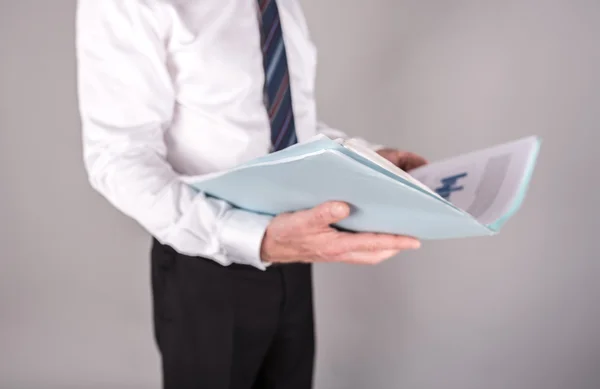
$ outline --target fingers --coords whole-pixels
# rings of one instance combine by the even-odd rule
[[[330,238],[326,244],[327,248],[324,250],[326,262],[341,262],[355,264],[378,264],[394,256],[402,251],[416,249],[420,247],[420,243],[417,239],[410,237],[384,234],[364,233],[336,233],[334,237]]]
[[[344,219],[350,215],[350,206],[344,202],[332,201],[322,204],[312,209],[287,214],[281,223],[287,233],[277,235],[290,237],[283,245],[279,243],[281,253],[265,255],[270,258],[284,258],[280,261],[301,261],[294,258],[304,258],[308,262],[342,262],[360,264],[376,264],[394,256],[403,250],[416,249],[420,247],[420,241],[412,237],[387,234],[371,233],[357,233],[339,232],[329,226]],[[269,234],[267,230],[266,238],[267,242],[262,246],[269,246]]]
[[[383,262],[388,259],[389,259],[398,254],[402,250],[384,250],[380,251],[356,252],[348,253],[332,259],[332,262],[341,262],[345,263],[354,264],[375,265]]]
[[[295,220],[299,225],[299,227],[316,228],[327,227],[332,224],[336,223],[346,218],[350,215],[350,206],[344,202],[332,201],[331,202],[327,202],[317,206],[309,210],[296,212],[293,216]]]
[[[427,164],[427,160],[417,154],[410,152],[406,152],[398,150],[392,149],[383,149],[378,151],[378,155],[379,154],[397,166],[401,169],[405,171],[409,171],[417,168]]]
[[[427,164],[428,163],[426,159],[416,154],[409,152],[404,152],[399,159],[398,166],[405,171],[409,171],[417,168]]]
[[[421,246],[419,240],[411,237],[405,236],[384,234],[368,233],[342,233],[340,232],[332,242],[330,242],[333,250],[337,250],[339,254],[350,252],[370,252],[392,250],[398,250],[417,249]]]

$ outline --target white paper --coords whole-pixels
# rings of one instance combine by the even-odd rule
[[[511,208],[522,191],[522,184],[529,171],[527,167],[538,144],[537,137],[529,137],[520,140],[432,163],[423,167],[411,171],[411,175],[457,207],[465,211],[483,224],[489,224],[493,223],[505,215]]]
[[[408,173],[399,168],[376,152],[351,139],[350,139],[342,143],[345,147],[360,155],[374,163],[380,167],[389,171],[422,189],[436,196],[439,196],[428,187]]]

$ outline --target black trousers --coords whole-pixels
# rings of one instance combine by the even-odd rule
[[[155,335],[162,362],[164,389],[308,389],[312,387],[315,347],[312,289],[312,267],[306,264],[294,264],[273,266],[264,271],[243,265],[222,266],[209,259],[184,256],[154,240],[151,259]]]

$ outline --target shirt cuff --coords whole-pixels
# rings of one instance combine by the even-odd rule
[[[272,216],[261,215],[238,209],[233,208],[228,210],[223,219],[220,229],[220,242],[225,255],[230,261],[234,263],[251,265],[261,270],[265,270],[269,264],[262,261],[260,253],[263,238],[267,227],[272,220]]]

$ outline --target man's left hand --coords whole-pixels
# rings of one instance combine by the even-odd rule
[[[404,171],[408,172],[419,167],[427,164],[427,160],[420,156],[411,152],[407,152],[389,148],[385,148],[377,151],[377,153]]]

